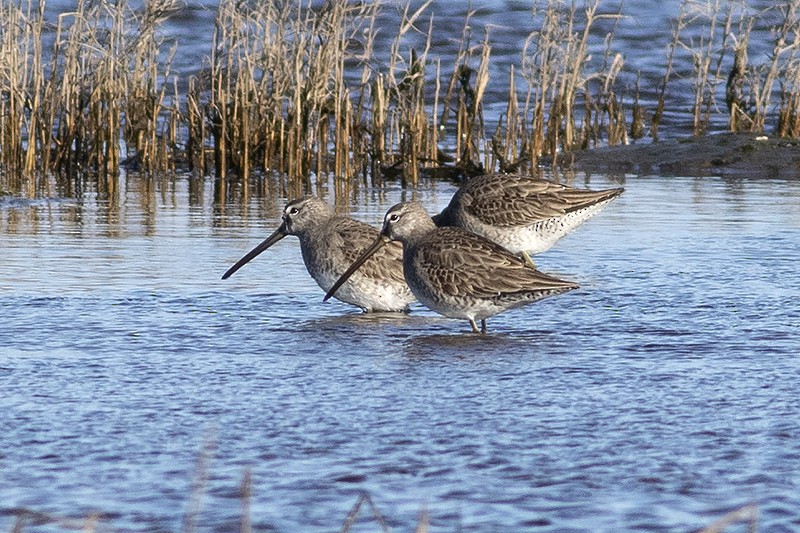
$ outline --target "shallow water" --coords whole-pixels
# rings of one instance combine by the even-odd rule
[[[363,490],[397,531],[411,531],[421,510],[428,509],[434,531],[579,530],[683,531],[704,526],[736,506],[756,501],[763,531],[800,529],[800,416],[796,403],[800,325],[800,183],[781,181],[592,176],[573,184],[598,189],[624,181],[625,195],[537,260],[541,269],[581,283],[582,289],[489,319],[489,337],[471,335],[467,322],[444,319],[416,305],[409,316],[366,316],[339,302],[322,303],[323,294],[304,271],[297,241],[289,236],[224,283],[220,274],[275,227],[283,199],[254,199],[243,206],[214,205],[212,183],[190,187],[187,179],[150,183],[137,177],[123,178],[120,200],[114,207],[90,194],[80,200],[4,200],[0,205],[0,321],[0,529],[9,530],[19,507],[73,518],[98,510],[113,530],[179,530],[191,500],[192,482],[202,447],[214,445],[197,526],[203,531],[238,529],[241,478],[246,470],[252,473],[251,520],[262,531],[330,531],[338,528]],[[385,208],[411,194],[395,189],[357,194],[349,210],[377,225]],[[454,186],[439,183],[416,194],[432,210],[446,204]],[[376,529],[367,517],[358,530]]]
[[[339,528],[362,491],[368,493],[394,530],[412,531],[422,510],[430,512],[433,531],[574,530],[685,531],[702,527],[741,504],[758,503],[761,531],[800,530],[800,418],[796,398],[800,340],[800,184],[793,181],[589,176],[572,184],[594,188],[624,185],[627,193],[537,261],[542,270],[581,283],[582,289],[489,319],[489,336],[471,336],[467,322],[444,319],[416,305],[409,316],[365,315],[342,303],[321,301],[323,294],[304,270],[296,239],[288,237],[225,282],[218,279],[229,266],[276,227],[284,199],[276,186],[237,203],[217,204],[213,180],[122,178],[111,200],[95,192],[30,199],[0,195],[0,531],[10,531],[21,509],[76,518],[102,512],[101,530],[179,531],[188,512],[199,504],[198,531],[239,530],[242,476],[252,473],[251,519],[257,531],[331,531]],[[677,1],[628,3],[615,40],[631,70],[642,69],[643,99],[653,98]],[[486,115],[501,113],[508,63],[517,63],[531,26],[528,2],[475,1],[474,42],[490,23],[494,61]],[[377,225],[388,206],[415,195],[432,210],[444,207],[455,187],[438,182],[411,193],[396,186],[339,196],[340,209]],[[194,3],[166,26],[168,35],[182,40],[174,70],[183,74],[201,69],[213,26],[213,3]],[[432,55],[452,59],[467,8],[434,2],[436,28]],[[671,85],[676,108],[691,100],[690,76]],[[193,479],[207,447],[206,481],[193,498]],[[675,134],[688,117],[667,114],[664,129]],[[365,517],[354,530],[375,531],[377,525]],[[61,531],[60,527],[25,527],[25,531]],[[685,57],[675,69],[689,72]],[[72,6],[59,0],[47,6]]]

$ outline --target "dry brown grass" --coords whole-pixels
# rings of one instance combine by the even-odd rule
[[[797,138],[796,108],[799,103],[797,77],[800,22],[798,15],[800,0],[783,0],[760,12],[750,11],[746,0],[723,2],[719,0],[683,0],[678,18],[673,30],[673,40],[669,47],[667,66],[654,126],[657,130],[664,104],[664,90],[671,73],[675,54],[681,51],[688,54],[693,68],[693,134],[697,136],[707,132],[713,115],[723,112],[718,102],[723,100],[726,104],[730,131],[765,133],[770,116],[776,116],[775,132],[780,136]],[[756,54],[763,61],[755,62],[750,60],[751,37],[754,27],[758,22],[769,25],[772,40],[770,52]],[[772,103],[776,94],[781,98],[776,111]],[[691,38],[685,34],[696,35]]]
[[[129,155],[135,155],[145,170],[162,171],[169,168],[174,140],[164,128],[166,81],[169,77],[171,54],[162,54],[163,41],[158,37],[159,25],[173,8],[170,0],[150,1],[143,12],[134,12],[126,2],[110,3],[78,2],[75,11],[59,14],[53,30],[52,48],[46,51],[44,2],[2,3],[3,37],[0,47],[0,126],[2,133],[0,160],[3,171],[33,181],[43,173],[50,172],[68,175],[90,171],[103,176],[117,174],[124,147]]]
[[[556,154],[603,144],[623,144],[645,136],[645,117],[650,117],[650,136],[656,141],[679,58],[693,65],[693,134],[704,134],[719,114],[728,114],[730,130],[764,132],[770,125],[780,136],[800,137],[800,76],[798,0],[785,0],[761,13],[749,13],[744,1],[684,0],[674,25],[654,109],[646,109],[639,97],[639,79],[635,88],[622,86],[627,76],[623,51],[615,50],[614,33],[624,5],[588,1],[542,0],[531,9],[531,33],[521,48],[520,64],[507,66],[507,79],[491,80],[492,40],[491,30],[476,31],[468,13],[459,45],[452,58],[433,57],[431,47],[435,21],[428,13],[430,2],[400,8],[399,25],[380,34],[392,41],[388,57],[378,58],[374,49],[381,2],[330,0],[319,8],[306,3],[220,1],[205,71],[180,85],[170,65],[178,46],[161,38],[161,25],[176,9],[175,0],[149,0],[142,11],[133,11],[127,2],[78,2],[73,12],[60,14],[52,23],[46,22],[41,2],[3,2],[0,23],[0,171],[5,189],[33,196],[49,175],[68,180],[89,174],[97,177],[99,190],[112,190],[121,164],[137,171],[160,175],[186,169],[199,176],[214,175],[219,199],[228,198],[230,183],[241,183],[246,198],[252,175],[269,173],[281,178],[285,193],[298,196],[332,175],[337,183],[353,184],[399,177],[404,186],[416,185],[423,174],[447,168],[464,172],[531,172]],[[749,38],[756,20],[768,20],[772,28],[771,52],[752,62]],[[507,86],[504,114],[485,117],[486,96],[493,83]],[[405,43],[411,34],[424,45],[414,50]],[[620,95],[633,93],[630,104]]]
[[[574,2],[568,5],[556,0],[551,0],[542,8],[535,8],[533,17],[540,25],[530,34],[523,51],[523,75],[528,86],[524,115],[529,118],[530,130],[522,145],[526,147],[528,160],[535,166],[542,157],[551,157],[560,151],[568,151],[588,147],[599,140],[601,115],[607,120],[608,142],[615,145],[623,140],[625,128],[624,113],[615,94],[616,78],[624,64],[621,54],[612,52],[613,30],[607,34],[603,40],[606,52],[604,64],[595,70],[590,70],[589,58],[593,40],[593,28],[600,20],[617,20],[620,16],[619,12],[601,13],[599,0],[587,2],[581,11]],[[593,96],[590,85],[595,81],[598,90]]]

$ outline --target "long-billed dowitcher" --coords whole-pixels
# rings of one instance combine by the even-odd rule
[[[432,218],[437,226],[457,226],[492,240],[513,253],[522,255],[524,259],[533,265],[529,255],[543,252],[553,246],[557,241],[604,208],[611,201],[622,193],[624,189],[618,188],[595,191],[575,188],[550,181],[517,175],[489,174],[470,178],[460,187],[444,210]]]
[[[338,288],[373,254],[392,241],[400,241],[403,245],[403,269],[406,282],[419,301],[434,311],[447,317],[468,319],[474,332],[486,333],[486,319],[498,313],[578,288],[577,284],[546,275],[528,265],[521,259],[490,240],[457,227],[437,227],[422,205],[416,202],[395,204],[386,214],[380,235],[373,243],[327,292],[325,300],[336,294]],[[482,321],[479,331],[476,320]]]
[[[380,235],[376,228],[346,216],[337,215],[328,204],[315,196],[290,201],[284,208],[281,225],[273,233],[230,268],[221,278],[226,279],[247,263],[287,235],[294,235],[299,238],[302,257],[309,273],[323,290],[327,291],[346,270],[369,246]],[[414,298],[403,277],[402,268],[402,249],[399,243],[371,258],[357,276],[353,276],[337,293],[336,298],[359,307],[366,311],[405,311]]]

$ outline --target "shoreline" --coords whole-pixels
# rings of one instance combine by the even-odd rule
[[[666,176],[716,176],[736,178],[767,178],[790,179],[800,178],[800,140],[774,137],[751,133],[731,133],[727,132],[680,139],[662,140],[655,143],[622,145],[610,147],[601,147],[559,154],[557,161],[559,167],[575,171],[613,173],[635,173],[640,175],[655,174]]]

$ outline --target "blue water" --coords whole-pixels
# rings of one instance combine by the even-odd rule
[[[78,200],[0,201],[0,530],[10,530],[22,508],[66,519],[101,512],[100,530],[179,531],[186,513],[198,504],[197,528],[202,531],[238,531],[241,511],[240,487],[245,471],[253,476],[249,515],[257,531],[337,531],[361,493],[366,491],[394,530],[412,531],[422,510],[429,512],[432,531],[567,530],[685,531],[705,526],[736,507],[755,502],[762,531],[800,530],[800,416],[797,406],[800,336],[800,185],[796,182],[594,175],[572,183],[596,189],[623,183],[625,195],[537,260],[540,269],[581,283],[582,289],[489,319],[489,336],[472,336],[467,322],[442,318],[416,305],[409,316],[365,316],[343,303],[328,302],[304,270],[297,241],[289,236],[225,282],[218,278],[237,259],[275,228],[283,198],[254,197],[241,204],[215,205],[212,181],[190,187],[188,179],[154,181],[123,175],[119,201],[112,205],[90,193]],[[354,193],[345,209],[376,225],[388,206],[412,195],[394,188]],[[432,210],[443,207],[455,188],[439,182],[414,193]],[[355,531],[379,530],[366,509]],[[198,469],[208,478],[193,490]]]
[[[218,203],[212,180],[150,179],[123,174],[111,199],[88,187],[79,195],[59,195],[55,186],[33,199],[0,195],[0,531],[11,531],[21,516],[23,532],[80,530],[87,515],[99,513],[98,531],[239,531],[242,513],[241,482],[248,472],[252,483],[247,513],[255,531],[336,531],[363,492],[368,494],[394,531],[412,531],[426,510],[433,531],[686,531],[701,528],[742,505],[757,504],[760,531],[800,531],[800,414],[796,382],[800,367],[800,185],[797,181],[598,175],[572,177],[572,185],[595,188],[625,185],[625,195],[536,261],[542,270],[580,283],[582,289],[489,319],[489,336],[472,336],[467,322],[444,319],[417,305],[409,316],[365,315],[338,301],[322,302],[323,293],[304,271],[296,239],[286,238],[224,283],[221,274],[276,227],[284,199],[275,183],[232,193],[230,203]],[[626,2],[615,42],[627,65],[620,77],[630,89],[641,70],[643,102],[651,108],[678,2]],[[486,103],[489,130],[505,106],[508,64],[521,62],[521,47],[532,28],[527,2],[474,1],[474,44],[489,24],[493,62]],[[334,199],[331,183],[321,189],[343,211],[377,225],[387,207],[416,196],[433,211],[447,204],[455,186],[437,182],[413,191],[362,188]],[[214,2],[193,3],[165,26],[165,37],[181,41],[173,70],[183,76],[201,71],[213,28]],[[436,25],[430,58],[453,59],[469,5],[433,3]],[[677,112],[664,116],[664,136],[684,133],[692,97],[689,55],[678,56],[669,96]],[[366,508],[352,531],[381,530]],[[411,32],[402,53],[424,42],[424,35]],[[752,60],[764,60],[755,49],[770,40],[753,38]],[[74,3],[56,0],[47,9],[70,10]],[[387,29],[399,20],[390,6],[385,11]],[[702,37],[697,28],[688,28],[685,40]],[[593,65],[602,60],[603,47],[593,49]],[[724,113],[711,125],[724,128]]]

